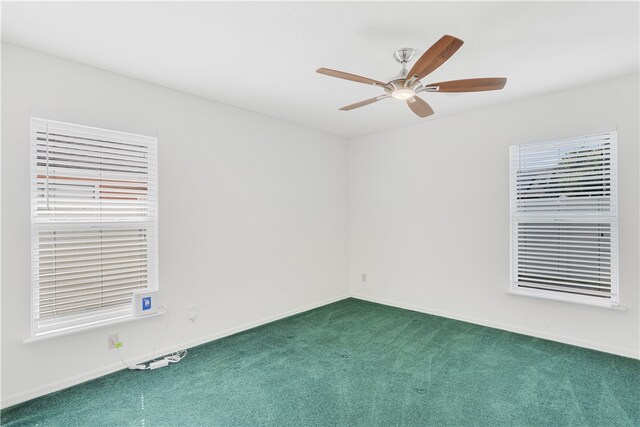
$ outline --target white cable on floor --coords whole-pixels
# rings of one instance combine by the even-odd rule
[[[171,363],[176,363],[183,359],[188,353],[189,352],[185,349],[186,350],[180,350],[176,352],[169,356],[165,356],[167,357],[163,358]]]
[[[120,352],[120,346],[115,345],[119,357],[122,363],[130,370],[149,370],[154,369],[151,365],[163,360],[167,362],[164,366],[165,366],[171,363],[177,363],[185,357],[188,353],[187,349],[177,351],[160,359],[155,357],[156,348],[158,344],[153,347],[151,362],[140,363],[142,364],[130,365],[124,361]],[[169,323],[168,318],[169,313],[164,306],[158,309],[162,311],[167,315],[166,328],[165,333],[160,342],[161,343],[165,339],[168,334]]]
[[[188,352],[187,350],[179,350],[159,360],[165,360],[167,361],[167,364],[173,363],[177,363],[183,359],[187,356]],[[119,348],[117,348],[118,354],[121,361],[128,369],[133,370],[152,370],[150,364],[157,361],[158,359],[150,361],[148,365],[144,363],[134,365],[130,365],[123,360],[121,356]]]
[[[121,355],[119,347],[116,347],[116,349],[118,353],[118,355],[121,361],[128,369],[133,370],[146,370],[146,366],[144,364],[130,365],[126,362],[123,359]]]

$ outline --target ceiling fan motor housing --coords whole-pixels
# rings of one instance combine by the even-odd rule
[[[395,80],[390,81],[384,89],[387,94],[397,99],[405,100],[413,97],[422,87],[422,83],[417,80],[413,82],[410,86],[404,86],[408,81],[404,78],[400,78]]]

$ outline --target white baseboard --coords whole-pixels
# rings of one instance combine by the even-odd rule
[[[271,316],[233,328],[157,350],[155,354],[168,354],[181,349],[189,348],[206,343],[297,314],[351,297],[371,302],[448,318],[535,337],[605,352],[636,359],[640,359],[640,354],[627,349],[609,346],[591,342],[525,328],[517,327],[467,316],[463,316],[438,310],[429,309],[409,304],[351,293],[331,298]],[[0,408],[5,408],[44,395],[58,391],[123,369],[122,363],[118,362],[95,370],[41,386],[24,392],[7,397],[4,396],[0,404]],[[128,360],[130,364],[137,364],[151,359],[153,354],[150,352]]]
[[[310,304],[291,310],[277,314],[249,323],[178,344],[156,350],[155,353],[150,352],[129,359],[128,362],[132,364],[141,363],[150,360],[154,355],[168,354],[183,349],[190,348],[263,325],[278,320],[348,298],[350,294],[346,294],[331,298],[316,303]],[[88,381],[98,378],[123,369],[121,361],[113,364],[59,381],[50,383],[30,390],[7,397],[3,396],[0,405],[1,409],[17,404],[51,393]]]
[[[640,352],[618,347],[606,345],[590,341],[582,340],[556,334],[526,328],[509,325],[468,316],[460,315],[448,312],[426,308],[404,303],[352,293],[351,297],[367,301],[395,307],[462,321],[475,324],[525,335],[548,340],[618,355],[635,359],[640,359]]]

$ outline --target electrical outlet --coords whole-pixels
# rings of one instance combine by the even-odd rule
[[[367,275],[368,274],[364,273],[362,275],[362,282],[367,282]]]
[[[187,307],[187,317],[191,322],[195,322],[196,318],[197,320],[198,312],[198,306],[196,305],[191,305]]]
[[[121,345],[119,338],[119,334],[115,333],[108,336],[108,349],[110,350],[115,349],[120,347]]]

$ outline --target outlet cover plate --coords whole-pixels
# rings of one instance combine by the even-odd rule
[[[117,333],[115,333],[108,336],[108,349],[111,350],[116,348],[115,345],[115,343],[119,342],[119,334]]]
[[[198,316],[198,306],[196,305],[191,305],[187,307],[187,316],[188,320],[191,320],[192,322],[196,320]]]

